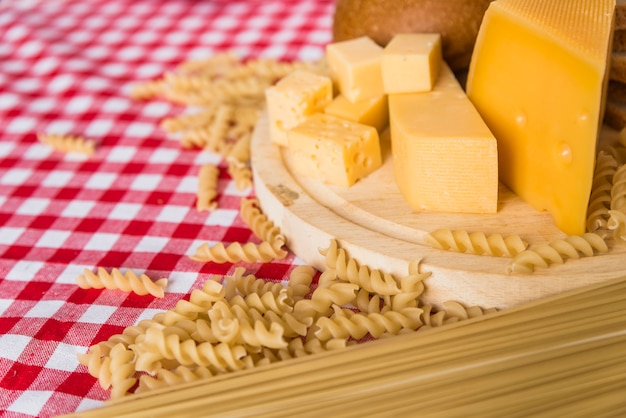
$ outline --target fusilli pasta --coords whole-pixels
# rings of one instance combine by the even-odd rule
[[[470,233],[463,230],[451,230],[443,228],[434,231],[430,233],[425,237],[425,241],[435,248],[479,255],[484,255],[512,257],[516,255],[527,248],[528,244],[521,239],[518,235],[514,235],[505,237],[499,234],[487,235],[481,232]]]
[[[51,134],[47,133],[38,133],[37,137],[39,141],[50,146],[56,150],[66,153],[70,153],[74,152],[89,155],[93,155],[95,152],[96,144],[94,140],[85,138],[80,136]]]
[[[219,168],[212,164],[205,164],[200,167],[198,178],[198,187],[196,209],[199,211],[204,211],[206,210],[211,211],[217,208],[218,204],[216,200],[218,192],[218,188]]]
[[[87,269],[80,275],[76,277],[76,281],[79,286],[84,289],[94,288],[101,289],[121,290],[125,292],[133,292],[139,295],[151,295],[160,298],[164,297],[164,288],[167,283],[167,279],[163,278],[153,282],[147,275],[143,274],[137,276],[133,271],[129,270],[123,274],[115,267],[109,274],[104,268],[98,268],[97,274]]]

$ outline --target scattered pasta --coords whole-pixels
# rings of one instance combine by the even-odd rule
[[[198,180],[198,187],[196,209],[199,211],[211,211],[217,208],[218,205],[216,200],[218,186],[219,168],[212,164],[205,164],[199,169]]]
[[[94,140],[89,139],[79,136],[63,135],[44,133],[38,133],[37,137],[39,141],[50,146],[56,150],[66,153],[79,153],[89,155],[94,155],[96,145]]]
[[[518,254],[509,264],[507,270],[508,273],[532,273],[536,267],[547,267],[551,264],[562,264],[568,259],[572,258],[576,259],[582,256],[589,257],[608,251],[608,246],[604,239],[599,235],[595,233],[587,233],[580,236],[569,236],[564,239],[555,240],[547,244],[542,244],[536,245]]]
[[[516,255],[526,249],[528,244],[522,240],[520,236],[515,235],[504,237],[498,234],[487,235],[481,232],[468,233],[467,231],[461,230],[438,229],[430,233],[425,237],[425,241],[435,248],[479,255],[489,255],[499,257],[511,257]]]
[[[84,270],[83,274],[76,277],[76,281],[79,287],[86,289],[92,288],[101,289],[121,290],[125,292],[133,292],[139,295],[150,295],[160,298],[164,297],[164,289],[168,280],[164,278],[153,281],[145,274],[137,276],[133,271],[129,270],[125,273],[121,273],[121,271],[115,268],[110,273],[102,268],[98,268],[97,273],[94,273],[88,269]]]

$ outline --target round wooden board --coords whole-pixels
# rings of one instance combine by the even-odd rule
[[[415,213],[409,208],[395,185],[388,138],[381,138],[384,160],[382,167],[350,188],[337,187],[298,175],[293,171],[288,151],[270,142],[267,115],[263,114],[257,125],[251,142],[252,164],[255,192],[263,210],[287,238],[287,245],[299,258],[322,271],[327,269],[319,249],[327,248],[331,239],[337,239],[339,245],[361,264],[400,276],[406,275],[410,261],[421,259],[421,271],[433,273],[425,282],[426,289],[421,301],[441,308],[444,301],[454,300],[469,306],[507,308],[587,285],[626,275],[626,260],[624,247],[611,248],[609,252],[592,257],[569,259],[565,263],[537,269],[533,274],[506,274],[511,258],[468,254],[435,249],[424,242],[424,237],[431,231],[441,228],[508,235],[518,234],[530,244],[546,243],[565,236],[555,227],[549,214],[536,211],[502,185],[499,191],[498,213],[494,215]]]

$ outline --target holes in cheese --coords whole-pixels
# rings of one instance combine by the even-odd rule
[[[560,229],[571,236],[585,233],[586,211],[591,190],[596,146],[603,106],[607,65],[615,0],[544,1],[540,0],[499,0],[492,3],[484,17],[474,51],[467,82],[467,93],[498,141],[500,180],[536,209],[549,211]]]
[[[266,90],[266,99],[269,122],[269,132],[271,141],[280,145],[287,145],[287,131],[301,123],[311,114],[322,111],[333,99],[332,82],[330,78],[302,70],[296,70],[291,73]]]
[[[376,170],[382,165],[382,159],[378,133],[375,128],[322,113],[318,113],[311,116],[304,122],[287,132],[288,140],[288,148],[291,155],[293,167],[298,173],[306,177],[319,179],[326,183],[347,187]]]
[[[395,179],[400,191],[410,206],[416,210],[463,213],[493,213],[497,212],[498,184],[498,157],[496,140],[466,95],[448,66],[443,62],[440,75],[432,91],[423,93],[389,94],[391,140]]]

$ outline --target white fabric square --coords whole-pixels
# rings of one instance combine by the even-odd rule
[[[22,215],[38,215],[45,211],[45,210],[50,203],[50,199],[42,198],[26,198],[23,202],[17,209],[15,213]]]
[[[84,273],[84,270],[87,269],[93,271],[93,266],[88,266],[73,264],[69,264],[64,270],[57,278],[55,283],[70,284],[76,285],[76,277]]]
[[[307,46],[303,46],[298,53],[298,59],[304,61],[316,61],[322,58],[325,52],[323,48],[319,47]]]
[[[44,266],[44,262],[28,261],[24,261],[20,260],[15,263],[13,267],[8,273],[5,280],[20,281],[28,282],[32,280],[40,269]]]
[[[0,347],[2,347],[2,355],[3,357],[13,361],[16,361],[24,350],[25,348],[31,340],[31,337],[21,335],[9,334],[5,334],[0,336]]]
[[[16,146],[12,143],[7,142],[4,142],[0,143],[0,157],[5,157],[9,155],[15,147]]]
[[[0,93],[0,110],[5,110],[10,109],[14,107],[18,104],[20,100],[18,96],[12,93]]]
[[[46,368],[61,370],[69,372],[73,372],[79,365],[77,357],[77,353],[81,353],[84,349],[82,347],[61,343],[58,344],[54,351],[50,356],[45,365]]]
[[[81,95],[83,96],[79,96],[73,97],[69,100],[64,108],[65,111],[71,113],[84,113],[91,106],[93,102],[93,98],[89,96]]]
[[[23,154],[23,158],[31,160],[44,160],[48,158],[53,151],[52,147],[48,145],[40,143],[35,143],[29,147],[27,151]]]
[[[104,119],[100,118],[101,119],[96,119],[91,122],[84,131],[84,135],[88,137],[92,137],[97,138],[105,136],[106,134],[110,132],[114,125],[114,121],[108,119]]]
[[[107,173],[95,172],[89,179],[85,184],[86,189],[87,188],[106,190],[109,189],[116,179],[117,178],[116,174],[111,173]]]
[[[100,68],[101,71],[104,75],[112,77],[119,77],[125,75],[129,73],[129,67],[123,63],[117,62],[102,65]]]
[[[32,57],[41,53],[46,45],[38,39],[33,40],[22,43],[17,52],[18,56],[22,56],[27,58]]]
[[[162,179],[162,175],[152,174],[138,174],[129,187],[131,190],[150,191],[156,190],[158,186]]]
[[[90,323],[101,324],[106,322],[117,309],[118,308],[114,306],[98,305],[90,305],[81,316],[78,322],[86,323]]]
[[[53,171],[47,175],[42,182],[42,185],[48,187],[64,187],[69,181],[73,177],[73,173],[68,171]]]
[[[48,74],[55,70],[59,67],[60,61],[57,57],[46,57],[37,60],[34,64],[32,68],[32,73],[40,76]]]
[[[142,310],[142,311],[136,320],[135,323],[136,324],[145,319],[152,319],[156,314],[161,313],[164,311],[161,309],[155,309],[147,308],[149,309]],[[169,281],[167,286],[169,290]]]
[[[14,82],[12,87],[16,90],[25,93],[34,93],[40,91],[42,87],[42,83],[40,79],[34,78],[23,78]]]
[[[23,315],[23,317],[28,318],[52,318],[58,311],[67,302],[60,300],[44,300],[36,303],[28,312]]]
[[[164,148],[157,148],[152,154],[149,158],[148,162],[155,164],[161,163],[165,163],[165,164],[174,162],[178,159],[180,154],[177,150]]]
[[[79,404],[76,409],[77,412],[90,410],[96,408],[101,407],[105,404],[104,403],[103,401],[93,400],[95,399],[84,398]]]
[[[131,161],[134,157],[136,153],[137,149],[133,147],[123,146],[117,146],[110,151],[106,158],[107,161],[114,162],[118,162],[123,163]]]
[[[35,245],[36,247],[45,248],[61,248],[63,244],[69,237],[71,233],[69,231],[53,230],[46,230],[42,235]]]
[[[35,118],[23,116],[15,116],[4,128],[6,133],[15,134],[21,134],[30,132],[34,131],[37,122]]]
[[[95,202],[78,200],[72,200],[61,213],[61,217],[68,217],[83,218],[87,216],[95,206]]]
[[[142,207],[143,206],[139,204],[123,203],[117,203],[108,216],[109,219],[124,220],[131,220],[136,218],[138,214]]]
[[[137,252],[158,253],[162,251],[169,241],[169,239],[167,238],[152,236],[144,236],[138,244],[136,245],[135,250]]]
[[[143,115],[151,117],[159,118],[159,119],[169,114],[169,113],[173,107],[171,104],[164,102],[148,102],[141,110]]]
[[[183,193],[197,193],[198,187],[198,181],[197,177],[193,176],[185,176],[180,182],[176,188],[176,192]]]
[[[0,245],[10,245],[14,244],[21,235],[22,235],[26,228],[8,227],[0,227]]]
[[[55,93],[61,93],[67,90],[75,84],[76,80],[74,76],[69,74],[61,74],[56,76],[48,83],[47,88],[50,92]],[[92,49],[88,48],[87,50]]]
[[[228,182],[225,190],[224,193],[225,194],[237,196],[246,196],[249,192],[249,188],[248,188],[241,190],[237,188],[235,182]]]
[[[130,107],[130,102],[128,99],[119,97],[110,97],[103,103],[101,108],[103,112],[119,114],[123,113],[126,110]]]
[[[48,112],[54,109],[58,104],[58,100],[52,98],[46,97],[40,98],[34,98],[28,105],[28,110],[35,113],[43,113]]]
[[[52,121],[48,126],[45,131],[46,133],[55,134],[74,134],[75,125],[75,121],[65,120],[60,118]]]
[[[181,223],[189,212],[190,208],[185,206],[168,205],[163,207],[156,219],[157,222],[162,222]]]
[[[171,272],[168,278],[167,289],[167,293],[177,293],[186,294],[188,293],[198,277],[198,273],[194,272]]]
[[[106,233],[94,233],[89,241],[85,244],[84,249],[88,250],[101,251],[107,251],[111,249],[119,239],[120,236],[118,234]]]
[[[16,168],[7,170],[0,180],[0,184],[9,185],[18,185],[23,184],[28,177],[32,174],[31,170],[25,169]]]
[[[130,123],[125,131],[125,135],[131,137],[135,137],[144,138],[149,136],[153,134],[155,130],[155,126],[154,124],[139,122]]]
[[[150,53],[150,57],[153,59],[168,61],[177,57],[181,48],[174,46],[162,46],[151,49]]]
[[[227,226],[231,226],[239,212],[238,210],[221,209],[219,208],[211,211],[207,219],[207,222],[212,225]]]
[[[37,391],[29,390],[22,393],[7,409],[7,410],[24,414],[28,414],[34,416],[40,416],[41,408],[50,398],[54,392],[52,391]]]
[[[0,315],[1,317],[4,313],[14,301],[11,299],[0,299]]]

